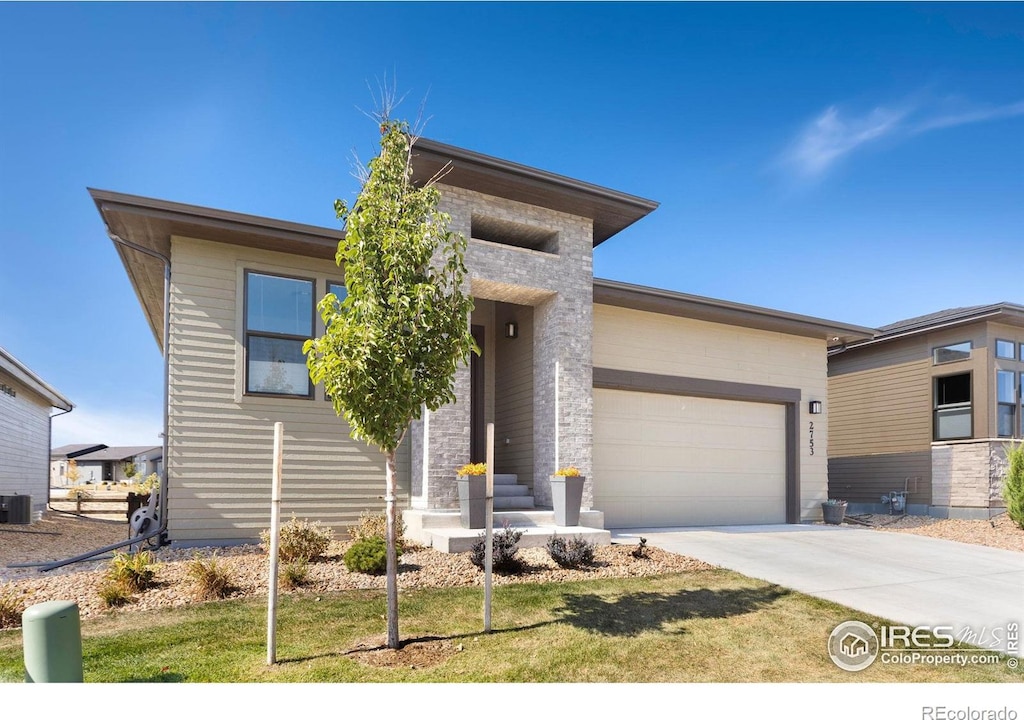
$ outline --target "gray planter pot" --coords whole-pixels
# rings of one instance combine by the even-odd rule
[[[585,476],[575,477],[551,476],[550,481],[556,526],[577,526],[579,521]]]
[[[845,514],[847,504],[845,501],[840,503],[822,503],[822,508],[824,523],[829,524],[838,525],[842,524]]]
[[[460,505],[460,520],[463,528],[474,529],[484,529],[486,520],[486,475],[474,475],[458,477],[458,489]]]

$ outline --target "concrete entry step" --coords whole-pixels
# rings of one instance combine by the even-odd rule
[[[496,495],[494,498],[494,510],[513,509],[534,509],[534,499],[531,495],[519,496],[513,496],[501,497]]]
[[[548,509],[523,509],[519,510],[495,510],[493,524],[496,531],[500,530],[505,522],[524,532],[519,547],[543,547],[553,535],[570,536],[580,535],[597,544],[607,545],[611,542],[610,532],[603,530],[603,513],[595,510],[582,510],[580,516],[580,525],[571,527],[555,527],[553,511]],[[408,539],[443,552],[467,552],[484,530],[461,528],[459,510],[436,511],[404,509],[402,515],[406,525],[405,535]]]
[[[494,494],[495,498],[503,497],[522,496],[532,496],[529,489],[526,485],[512,484],[507,485],[494,485]]]

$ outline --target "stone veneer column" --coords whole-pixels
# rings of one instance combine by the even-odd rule
[[[534,306],[534,426],[533,430],[534,492],[538,505],[551,505],[548,477],[556,470],[555,441],[557,427],[559,464],[577,466],[586,477],[584,507],[592,506],[592,284],[592,220],[441,184],[441,209],[451,216],[450,229],[470,239],[474,212],[507,222],[558,232],[558,253],[534,251],[493,242],[470,241],[466,257],[470,285],[477,298]],[[455,382],[456,402],[430,415],[426,454],[423,458],[423,423],[415,423],[410,430],[414,435],[412,476],[422,475],[422,463],[426,461],[429,475],[425,496],[417,505],[432,509],[457,508],[458,501],[455,469],[470,460],[470,368],[459,367]],[[555,361],[560,365],[558,419],[555,415]]]

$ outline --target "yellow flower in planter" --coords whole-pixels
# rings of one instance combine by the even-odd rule
[[[555,476],[568,477],[580,477],[581,475],[579,469],[574,466],[568,466],[557,470],[554,474]]]
[[[457,470],[457,474],[459,477],[468,476],[466,475],[473,476],[485,475],[487,471],[486,463],[471,463],[463,466]]]

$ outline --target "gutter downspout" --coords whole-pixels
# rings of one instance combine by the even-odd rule
[[[167,504],[169,460],[168,454],[169,408],[169,378],[170,374],[169,355],[171,264],[170,259],[162,254],[121,238],[108,229],[107,233],[111,240],[115,243],[160,260],[164,265],[164,303],[163,336],[164,377],[163,392],[163,468],[159,498],[160,522],[157,528],[134,538],[107,546],[70,558],[44,564],[36,563],[15,564],[9,567],[40,567],[40,572],[45,572],[94,557],[123,547],[138,544],[154,537],[162,538],[167,529]]]
[[[52,446],[52,420],[56,417],[69,413],[73,410],[73,406],[68,409],[49,416],[48,421],[48,458],[49,462],[47,464],[47,492],[46,507],[50,510],[51,497],[50,488],[51,484],[49,475],[52,464],[52,459],[49,455],[49,450]]]

